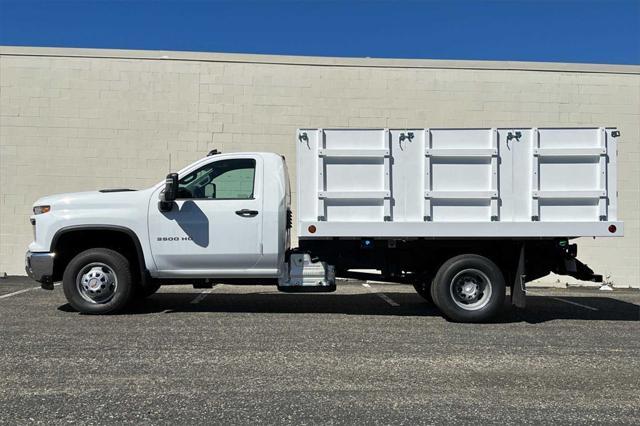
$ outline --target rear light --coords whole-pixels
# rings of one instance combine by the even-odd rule
[[[608,231],[611,233],[615,233],[617,231],[617,227],[613,224],[608,227]]]
[[[316,232],[316,226],[314,225],[310,225],[308,228],[308,232],[312,234]]]

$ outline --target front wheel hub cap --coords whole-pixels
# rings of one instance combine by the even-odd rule
[[[117,287],[117,277],[113,269],[104,263],[96,262],[87,265],[81,269],[77,276],[76,282],[78,291],[83,298],[91,303],[102,304],[109,302],[115,294]]]

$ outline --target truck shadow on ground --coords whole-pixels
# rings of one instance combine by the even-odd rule
[[[417,295],[409,293],[391,292],[384,293],[400,306],[392,306],[373,293],[355,294],[288,294],[265,292],[231,294],[233,293],[218,293],[214,291],[195,303],[196,293],[158,293],[146,299],[136,302],[123,311],[120,315],[168,314],[190,312],[280,314],[325,314],[428,317],[433,316],[441,316],[440,311]],[[557,320],[618,321],[640,321],[640,305],[609,297],[583,297],[527,296],[527,307],[521,310],[511,306],[507,297],[503,311],[489,323],[518,323],[522,322],[534,324]],[[65,304],[58,308],[63,311],[74,311],[69,305]]]

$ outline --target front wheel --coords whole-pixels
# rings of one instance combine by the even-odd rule
[[[132,284],[132,277],[129,261],[119,253],[109,249],[96,248],[84,251],[75,256],[66,267],[63,276],[63,289],[66,297],[71,306],[81,313],[94,314],[104,314],[116,312],[124,307],[129,301],[133,293]]]
[[[442,265],[438,271],[434,280],[431,291],[435,304],[448,319],[460,322],[479,322],[488,320],[496,314],[502,306],[505,298],[505,281],[502,273],[496,264],[486,257],[473,254],[466,254],[452,257]]]

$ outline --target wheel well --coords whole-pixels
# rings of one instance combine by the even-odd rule
[[[51,251],[55,253],[53,280],[57,281],[61,280],[65,269],[67,265],[77,254],[88,249],[95,248],[108,248],[119,252],[131,262],[131,271],[138,274],[133,277],[139,280],[144,278],[144,272],[145,268],[144,259],[139,242],[135,236],[130,234],[124,230],[114,229],[71,229],[73,230],[63,231],[55,236],[52,244]]]

